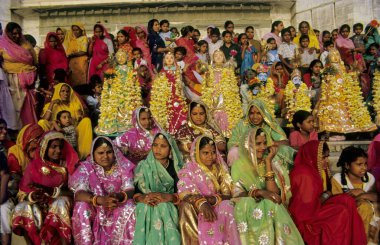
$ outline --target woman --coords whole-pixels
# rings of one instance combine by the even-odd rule
[[[314,50],[318,53],[320,52],[320,45],[317,37],[310,25],[307,21],[303,21],[299,23],[299,31],[297,35],[293,40],[293,44],[294,42],[299,48],[300,46],[300,37],[303,35],[308,35],[309,39],[309,44],[308,46],[310,55]]]
[[[55,32],[58,37],[59,40],[61,44],[63,44],[65,37],[65,36],[67,32],[65,28],[59,27],[55,30],[57,31]]]
[[[106,29],[103,25],[99,24],[94,24],[94,35],[90,41],[88,52],[91,59],[89,65],[89,73],[88,77],[90,78],[95,74],[103,78],[103,72],[108,68],[109,56],[114,53],[114,50],[112,40]]]
[[[233,206],[230,200],[232,196],[232,181],[228,172],[228,168],[218,151],[215,142],[209,137],[203,135],[196,138],[192,145],[191,152],[191,161],[179,173],[178,191],[180,198],[183,202],[180,207],[180,226],[183,244],[240,244],[239,237],[235,221],[233,215]]]
[[[150,50],[151,58],[151,62],[154,69],[159,72],[163,66],[163,61],[164,53],[167,52],[174,51],[169,48],[165,48],[165,43],[159,35],[160,25],[159,26],[159,21],[156,19],[151,19],[148,23],[148,42]]]
[[[71,27],[66,36],[63,44],[65,48],[66,54],[69,60],[70,79],[69,79],[73,87],[80,85],[87,84],[88,60],[88,41],[84,27],[83,23],[74,23]]]
[[[190,161],[190,149],[193,142],[198,136],[202,135],[206,135],[215,141],[216,144],[219,151],[225,156],[226,146],[226,141],[216,124],[214,123],[212,118],[207,107],[204,103],[196,101],[192,101],[189,105],[187,121],[186,123],[182,125],[176,134],[175,137],[180,150],[184,158],[184,162]]]
[[[248,131],[249,129],[259,127],[263,128],[273,141],[277,142],[277,144],[287,144],[288,141],[285,133],[273,117],[265,105],[263,101],[258,99],[254,99],[248,105],[245,118],[240,120],[232,131],[232,135],[228,142],[228,147],[229,151],[228,156],[228,164],[231,165],[238,157],[238,148],[244,136]]]
[[[286,167],[293,159],[288,157],[284,157],[278,154],[278,148],[272,145],[272,141],[270,135],[260,128],[255,128],[250,130],[246,136],[241,140],[239,149],[240,157],[234,164],[231,170],[232,178],[236,187],[234,190],[234,197],[238,197],[234,212],[242,244],[303,244],[303,240],[291,218],[285,206],[287,203],[291,194],[289,190],[289,178]]]
[[[375,177],[371,173],[367,172],[367,155],[363,149],[352,146],[344,148],[336,165],[341,168],[341,173],[336,173],[331,180],[332,186],[332,194],[334,195],[343,193],[347,193],[355,198],[359,214],[362,218],[367,236],[368,244],[379,244],[380,224],[376,221],[380,220],[379,198],[379,194],[376,193]]]
[[[132,244],[135,224],[135,218],[134,214],[135,206],[132,199],[134,191],[133,178],[133,171],[134,165],[123,157],[122,153],[115,148],[110,139],[103,137],[99,137],[94,140],[91,152],[91,156],[88,160],[83,162],[69,179],[69,187],[74,193],[75,199],[75,203],[72,220],[74,240],[76,244]]]
[[[135,45],[136,47],[141,49],[143,53],[143,59],[147,61],[147,65],[150,71],[151,69],[152,60],[151,57],[150,48],[149,44],[147,40],[148,34],[146,27],[142,26],[136,26],[135,29],[135,31],[137,38],[135,42]]]
[[[137,194],[135,194],[134,199],[137,204],[136,209],[136,223],[135,234],[133,244],[139,245],[142,244],[180,244],[180,234],[178,230],[178,214],[175,205],[179,204],[179,198],[177,194],[178,171],[183,167],[182,157],[174,140],[171,136],[165,133],[159,133],[154,138],[151,151],[149,153],[147,159],[140,162],[135,170],[135,176],[134,180]]]
[[[284,26],[282,21],[274,21],[272,24],[271,28],[271,32],[270,32],[266,34],[262,37],[262,40],[267,41],[267,39],[272,38],[273,38],[276,40],[277,48],[282,42],[282,38],[281,40],[280,34]]]
[[[36,244],[41,244],[42,241],[52,244],[70,244],[71,240],[71,230],[70,211],[72,203],[72,195],[67,186],[68,174],[72,174],[78,161],[78,157],[75,151],[70,144],[65,141],[63,134],[58,132],[50,131],[43,136],[40,146],[36,153],[36,159],[29,164],[20,183],[20,192],[19,203],[15,209],[12,222],[13,226],[13,232],[20,236],[24,236],[27,241]]]
[[[46,131],[50,130],[51,125],[50,125],[53,120],[57,120],[56,115],[57,117],[58,112],[65,110],[70,112],[73,122],[73,124],[76,128],[78,136],[78,151],[80,159],[86,158],[90,153],[91,144],[92,140],[92,131],[91,120],[87,117],[85,117],[85,113],[82,105],[77,95],[74,93],[72,88],[68,84],[62,83],[58,83],[54,88],[54,93],[52,97],[52,101],[44,106],[42,116],[42,120],[39,121],[39,125]]]
[[[194,28],[191,26],[186,26],[181,29],[181,34],[182,36],[175,41],[175,43],[177,46],[181,46],[185,48],[186,50],[186,55],[184,59],[184,62],[188,65],[195,63],[198,58],[195,53],[195,51],[194,47],[195,43],[193,39],[192,39]]]
[[[15,111],[13,112],[16,116],[17,129],[21,129],[22,126],[31,123],[37,123],[37,118],[34,107],[35,103],[33,91],[34,91],[34,83],[36,78],[37,62],[37,57],[33,48],[29,42],[23,36],[21,27],[16,23],[10,21],[7,25],[0,41],[0,56],[3,60],[2,67],[7,76],[11,95]]]
[[[120,49],[127,53],[128,57],[128,65],[131,66],[132,66],[133,52],[132,54],[133,47],[132,47],[130,42],[131,42],[128,32],[126,30],[122,29],[123,30],[119,30],[117,34],[118,50],[120,50]]]
[[[160,127],[156,121],[152,116],[150,111],[146,106],[142,106],[133,111],[132,119],[132,123],[133,127],[126,132],[120,136],[116,138],[115,142],[117,146],[121,149],[125,156],[136,166],[141,161],[145,159],[150,151],[153,140],[154,135],[161,131]]]
[[[258,53],[255,47],[249,43],[248,36],[244,33],[240,33],[238,37],[238,43],[240,46],[240,53],[237,55],[241,55],[241,59],[242,61],[240,69],[240,75],[242,76],[244,75],[246,71],[251,69],[254,63],[258,61],[257,57],[257,53]]]
[[[378,134],[372,141],[369,146],[368,149],[368,168],[370,171],[375,177],[377,189],[380,193],[380,134]]]
[[[65,51],[58,35],[53,32],[49,32],[46,37],[44,45],[44,49],[41,50],[39,56],[40,72],[42,79],[43,77],[42,81],[46,81],[50,91],[52,91],[54,84],[54,71],[57,69],[62,69],[67,72],[68,70],[68,60]]]
[[[274,84],[276,93],[276,101],[278,105],[279,105],[281,109],[285,106],[284,103],[284,90],[287,84],[290,79],[290,76],[285,66],[282,62],[276,62],[271,66],[270,73],[270,77],[272,80]]]
[[[346,194],[332,196],[330,191],[331,187],[328,161],[329,151],[326,142],[310,141],[301,147],[296,157],[294,167],[290,174],[292,197],[290,201],[289,210],[305,242],[309,245],[331,244],[332,245],[362,245],[366,244],[366,236],[363,223],[356,209],[356,204],[354,199]]]
[[[331,33],[328,31],[326,30],[325,29],[319,37],[319,42],[321,54],[324,50],[325,52],[324,46],[323,48],[324,43],[331,40]]]

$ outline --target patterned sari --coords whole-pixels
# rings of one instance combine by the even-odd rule
[[[75,243],[83,245],[100,244],[132,244],[135,224],[135,217],[134,215],[135,205],[131,198],[128,201],[111,210],[101,206],[94,207],[93,205],[86,202],[75,202],[72,220],[73,226],[73,234]],[[111,174],[105,173],[104,169],[95,162],[93,154],[94,148],[91,151],[91,156],[88,160],[83,162],[69,179],[69,187],[75,193],[82,191],[99,196],[106,196],[113,193],[125,192],[134,189],[133,180],[133,171],[134,165],[124,157],[120,151],[113,145],[113,150],[116,158],[115,167]],[[100,138],[105,138],[112,144],[109,138],[99,137],[94,140],[94,144]]]
[[[46,133],[41,142],[40,147],[37,152],[37,157],[27,167],[20,183],[20,193],[19,198],[20,202],[16,207],[13,216],[12,224],[14,233],[21,236],[26,232],[30,240],[35,244],[41,244],[42,241],[49,242],[49,244],[61,244],[61,237],[67,243],[71,243],[71,228],[70,213],[72,202],[71,197],[59,195],[55,198],[48,196],[41,202],[34,202],[31,197],[31,193],[36,191],[37,187],[32,186],[35,184],[42,186],[53,188],[62,188],[67,187],[68,172],[70,174],[74,171],[75,165],[79,160],[77,154],[70,144],[65,141],[63,134],[53,131]],[[49,142],[57,139],[63,140],[64,144],[61,155],[65,159],[61,159],[61,164],[56,164],[45,159]]]
[[[133,244],[138,245],[144,244],[175,245],[180,244],[181,236],[178,230],[178,214],[177,209],[172,202],[160,203],[156,206],[152,206],[139,202],[136,207],[136,222],[135,235]],[[176,182],[175,181],[159,161],[155,159],[155,158],[151,149],[148,155],[147,159],[140,162],[136,168],[134,181],[137,188],[144,194],[155,192],[174,194]],[[160,133],[165,136],[171,147],[172,163],[177,174],[183,165],[181,157],[182,157],[174,140],[171,136],[165,133]]]
[[[195,244],[199,242],[199,244],[240,244],[239,236],[233,214],[234,210],[233,203],[229,200],[223,200],[213,208],[217,218],[214,222],[207,222],[204,217],[193,210],[196,209],[192,203],[184,201],[187,205],[181,205],[180,212],[180,226],[183,244]],[[192,145],[191,152],[191,162],[187,163],[185,167],[179,172],[178,192],[181,200],[191,199],[193,195],[210,196],[217,194],[231,196],[232,186],[232,179],[228,172],[228,168],[218,151],[216,162],[211,171],[201,162],[199,145],[202,138],[207,136],[198,136]],[[193,216],[197,216],[194,218],[187,218]],[[190,232],[191,228],[194,232]]]
[[[281,194],[282,204],[277,204],[270,200],[264,199],[258,201],[251,197],[239,197],[245,196],[253,189],[265,189],[266,185],[264,176],[266,172],[265,164],[258,164],[256,154],[256,133],[259,128],[254,128],[249,131],[240,143],[239,152],[240,157],[234,164],[231,169],[231,173],[235,186],[233,193],[236,198],[235,215],[242,244],[304,244],[301,236],[291,218],[286,208],[286,204],[291,195],[290,190],[290,184],[287,166],[292,160],[291,158],[282,156],[276,154],[272,161],[272,168],[275,174],[274,178]],[[265,133],[268,147],[273,143],[269,134]]]
[[[154,135],[160,132],[161,130],[157,122],[152,118],[151,130],[148,130],[142,127],[139,120],[139,115],[142,110],[149,111],[147,107],[142,106],[134,110],[132,117],[132,124],[134,127],[130,129],[126,132],[120,136],[116,138],[115,143],[117,147],[128,147],[128,151],[125,156],[136,166],[140,161],[145,159],[150,151],[153,140]]]

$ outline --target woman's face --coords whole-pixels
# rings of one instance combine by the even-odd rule
[[[291,37],[295,38],[293,37],[296,37],[296,33],[297,35],[296,30],[295,28],[290,28],[291,36]]]
[[[246,32],[245,32],[247,36],[248,39],[253,39],[254,37],[254,29],[250,28],[249,29],[248,28]]]
[[[139,116],[139,120],[141,127],[142,127],[147,130],[149,130],[151,129],[152,121],[152,117],[150,111],[141,111]]]
[[[0,141],[4,141],[6,139],[7,135],[7,125],[2,123],[0,125]]]
[[[360,178],[364,177],[366,172],[367,172],[367,158],[363,157],[358,157],[355,161],[349,164],[346,164],[346,168],[350,174],[358,178]]]
[[[8,34],[8,36],[14,43],[19,44],[20,44],[21,40],[22,32],[20,28],[14,28],[11,33],[10,31]]]
[[[325,34],[322,38],[322,42],[324,43],[330,40],[331,39],[331,35],[332,34],[329,33]]]
[[[112,167],[115,161],[115,155],[113,150],[112,147],[105,143],[104,143],[98,147],[94,150],[94,161],[99,165],[106,169]]]
[[[252,106],[249,111],[249,119],[251,123],[257,126],[261,126],[261,125],[263,122],[263,117],[258,109],[254,106]]]
[[[214,52],[213,59],[216,64],[220,64],[224,63],[224,56],[223,52]]]
[[[265,151],[266,151],[267,147],[267,142],[265,134],[261,135],[256,136],[255,141],[256,155],[257,159],[263,159]]]
[[[158,32],[159,32],[160,28],[159,22],[157,21],[156,20],[153,24],[153,31]]]
[[[102,38],[103,36],[103,31],[101,27],[96,27],[94,30],[94,35],[99,38]]]
[[[125,43],[126,43],[127,40],[126,35],[125,37],[122,33],[118,33],[117,36],[117,41],[119,45],[121,45]]]
[[[318,62],[319,63],[317,63],[312,67],[312,71],[314,75],[319,75],[321,71],[322,67],[322,64]]]
[[[206,44],[203,44],[200,48],[200,52],[202,53],[206,53],[207,52],[208,44],[204,43]]]
[[[136,30],[136,34],[139,39],[141,39],[145,38],[145,33],[141,28],[137,27],[135,28]]]
[[[63,43],[65,35],[63,31],[61,30],[57,30],[56,33],[61,43]]]
[[[202,163],[206,166],[210,168],[215,163],[216,159],[216,149],[215,145],[213,141],[210,141],[214,144],[207,144],[200,149],[199,152],[200,156],[199,157]]]
[[[201,106],[196,106],[191,110],[191,114],[190,112],[192,122],[197,126],[199,126],[204,125],[204,124],[206,121],[206,113],[203,107]]]
[[[47,150],[47,156],[48,160],[54,162],[58,162],[61,158],[62,157],[63,141],[62,139],[55,139],[50,142],[50,145]]]
[[[242,35],[240,40],[240,44],[246,44],[248,39],[247,35]]]
[[[281,74],[285,73],[284,72],[283,66],[279,64],[279,66],[278,64],[275,68],[276,73]]]
[[[308,34],[309,29],[309,25],[308,24],[304,22],[304,23],[301,24],[300,29],[301,34]]]
[[[65,85],[63,85],[60,90],[59,95],[61,100],[65,102],[69,102],[70,100],[70,87],[69,87]]]
[[[57,43],[58,39],[57,41],[56,37],[52,36],[50,36],[48,40],[50,47],[55,49],[56,47],[57,49]]]
[[[341,34],[343,38],[348,38],[350,32],[348,28],[343,28],[340,33]]]
[[[332,40],[335,41],[337,39],[338,33],[337,31],[333,31],[331,34]]]
[[[82,31],[79,27],[74,25],[73,27],[72,25],[72,31],[75,37],[77,38],[81,37],[83,32]]]
[[[170,146],[168,142],[164,136],[162,135],[160,135],[154,139],[152,146],[152,149],[154,157],[159,161],[164,161],[168,160],[170,153]]]
[[[175,59],[173,54],[169,54],[169,53],[165,55],[164,60],[164,64],[167,66],[172,66],[174,63]]]
[[[284,29],[284,26],[282,22],[278,24],[275,28],[275,30],[277,30],[279,32],[283,31],[281,30]]]

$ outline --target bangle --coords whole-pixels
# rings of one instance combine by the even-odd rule
[[[265,181],[274,181],[274,179],[275,181],[274,176],[267,176],[266,178],[265,176]]]
[[[222,201],[222,197],[220,195],[216,194],[213,194],[215,195],[211,195],[216,198],[215,204],[211,206],[216,206],[220,204]]]
[[[128,198],[128,194],[125,192],[121,192],[124,196],[122,201],[120,202],[123,203],[127,202]]]
[[[135,203],[139,202],[137,200],[137,198],[143,195],[140,193],[136,193],[135,195],[134,193],[133,199]]]
[[[257,197],[257,192],[260,190],[256,188],[255,189],[251,189],[248,194],[249,196],[253,198],[257,201],[260,201],[260,198]]]
[[[267,172],[264,176],[265,177],[272,177],[276,174],[272,171]]]
[[[330,196],[330,194],[326,192],[323,192],[322,196],[324,199],[328,199]]]
[[[36,203],[36,201],[32,199],[32,194],[35,192],[33,191],[29,193],[28,196],[28,201],[33,204],[34,203]]]
[[[176,193],[174,193],[173,196],[174,196],[174,200],[171,202],[175,205],[179,205],[180,201],[179,195]]]
[[[55,199],[56,198],[59,196],[60,192],[61,191],[59,187],[55,187],[54,190],[53,195],[51,197]]]
[[[198,211],[199,212],[201,206],[205,203],[207,203],[207,201],[205,197],[203,197],[199,198],[196,202],[195,200],[195,205],[194,205],[195,207]]]
[[[100,206],[97,204],[97,200],[98,196],[96,195],[95,194],[92,198],[92,203],[94,207]]]

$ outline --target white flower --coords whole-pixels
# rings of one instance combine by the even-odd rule
[[[237,224],[237,228],[239,232],[239,233],[243,233],[247,231],[248,227],[247,223],[245,222],[241,222]]]
[[[261,245],[265,245],[269,244],[269,238],[267,234],[262,234],[261,236],[260,234],[259,240],[259,244]]]
[[[154,224],[154,226],[156,230],[160,230],[162,225],[162,224],[160,220],[157,220]]]
[[[257,220],[261,219],[263,214],[262,210],[258,208],[256,208],[255,210],[254,208],[253,214],[252,212],[253,217]]]

